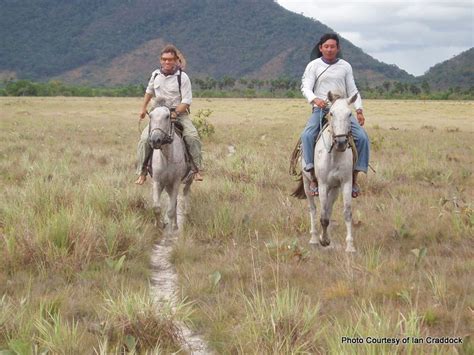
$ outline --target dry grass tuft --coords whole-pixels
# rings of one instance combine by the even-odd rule
[[[202,333],[216,353],[453,353],[472,352],[471,332],[474,288],[471,280],[474,243],[472,124],[472,102],[365,101],[367,129],[372,142],[372,171],[360,180],[362,195],[353,202],[356,255],[344,254],[345,229],[340,199],[336,202],[330,226],[333,250],[309,247],[309,216],[306,203],[289,197],[295,183],[288,174],[289,155],[310,111],[302,100],[252,100],[218,99],[195,100],[192,111],[212,110],[209,120],[216,132],[204,144],[206,181],[194,185],[189,220],[171,256],[179,274],[181,296],[191,301],[172,313],[162,308],[156,314],[147,295],[151,246],[162,235],[153,228],[153,214],[150,209],[150,185],[138,189],[133,183],[135,148],[138,135],[135,118],[140,99],[72,98],[0,98],[2,116],[0,181],[0,349],[25,354],[33,348],[56,353],[75,352],[118,354],[128,351],[151,353],[181,351],[177,324],[185,322]],[[379,337],[432,336],[465,337],[463,346],[431,345],[348,345],[341,342],[343,336]]]

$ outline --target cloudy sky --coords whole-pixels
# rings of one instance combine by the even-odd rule
[[[424,74],[428,69],[434,65],[450,58],[474,46],[474,0],[340,0],[277,0],[279,4],[291,11],[316,19],[334,30],[373,57],[388,64],[395,64],[399,67],[416,76]]]

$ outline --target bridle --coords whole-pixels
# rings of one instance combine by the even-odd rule
[[[344,149],[340,151],[346,151],[349,146],[350,139],[352,136],[352,131],[349,125],[349,129],[347,133],[343,134],[334,134],[333,130],[331,129],[330,131],[332,139],[331,144],[328,150],[328,153],[331,153],[332,150],[337,142],[336,142],[338,138],[345,138],[346,143]],[[333,104],[340,98],[338,98],[331,103]],[[330,122],[329,118],[328,121],[329,122]]]
[[[348,150],[347,149],[349,145],[350,138],[352,135],[351,131],[349,129],[349,132],[345,134],[334,135],[332,132],[332,143],[328,152],[331,153],[331,152],[333,148],[336,143],[337,138],[345,137],[346,141],[345,147],[342,151]]]
[[[173,141],[175,131],[175,127],[174,121],[170,119],[169,131],[167,132],[161,128],[159,127],[158,127],[151,129],[151,125],[150,123],[149,126],[148,141],[150,145],[153,149],[160,149],[164,145],[171,144]],[[153,132],[158,131],[162,133],[163,133],[164,137],[160,142],[159,146],[156,148],[154,147],[152,142],[151,141],[151,137],[153,133]],[[151,124],[151,117],[147,110],[147,113],[150,118],[150,122]],[[170,114],[168,114],[168,118],[170,118]]]

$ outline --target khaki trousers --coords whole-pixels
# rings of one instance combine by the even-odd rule
[[[184,114],[179,116],[177,120],[180,122],[183,127],[183,138],[187,146],[191,156],[197,168],[201,171],[202,161],[201,143],[198,132],[188,114]],[[149,126],[147,125],[142,132],[137,148],[137,166],[136,175],[146,175],[146,166],[144,166],[146,157],[152,149],[148,143]]]

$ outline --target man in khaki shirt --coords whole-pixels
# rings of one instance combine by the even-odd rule
[[[201,144],[197,130],[189,117],[189,109],[192,99],[191,83],[189,78],[186,73],[181,70],[180,63],[179,52],[175,46],[171,45],[166,45],[161,52],[160,63],[161,67],[153,72],[149,82],[145,93],[141,111],[139,115],[140,120],[145,118],[147,111],[147,107],[151,99],[155,96],[155,101],[151,109],[157,106],[165,106],[169,108],[171,112],[171,117],[176,119],[183,125],[183,138],[188,148],[197,170],[194,173],[194,180],[202,181],[201,168],[202,157],[201,148]],[[150,147],[147,142],[148,136],[148,125],[142,132],[138,146],[137,159],[138,157],[137,173],[139,176],[135,183],[141,185],[146,181],[147,169],[147,158],[149,154]]]

